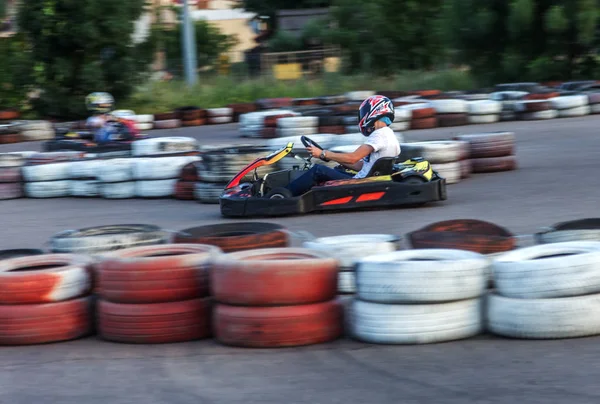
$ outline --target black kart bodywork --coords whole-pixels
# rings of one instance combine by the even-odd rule
[[[310,158],[306,160],[292,154],[293,144],[289,143],[283,148],[265,157],[255,160],[231,180],[220,197],[221,214],[226,217],[255,217],[291,215],[323,211],[332,211],[374,208],[387,208],[403,206],[419,206],[429,202],[447,200],[446,180],[438,175],[431,167],[430,163],[419,157],[399,163],[393,158],[384,158],[377,161],[367,178],[331,181],[315,186],[303,195],[295,197],[286,196],[284,187],[303,174],[311,165]],[[303,167],[269,173],[260,179],[256,173],[257,168],[274,164],[289,155],[305,162]],[[305,145],[310,144],[318,145],[306,137],[302,137],[302,141]],[[252,180],[247,178],[251,173],[254,173]]]

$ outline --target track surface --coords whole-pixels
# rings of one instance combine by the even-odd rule
[[[343,340],[331,344],[295,349],[267,350],[248,350],[223,347],[211,341],[155,346],[122,345],[99,341],[94,338],[46,346],[0,348],[0,403],[29,404],[33,402],[82,403],[140,403],[149,404],[262,403],[364,403],[368,404],[401,403],[596,403],[600,401],[599,369],[600,339],[594,338],[553,341],[522,341],[483,336],[472,340],[424,346],[378,346]],[[507,173],[481,174],[449,187],[449,200],[426,208],[313,215],[269,220],[283,224],[292,230],[306,230],[317,236],[357,233],[391,233],[401,235],[436,221],[460,218],[482,219],[500,224],[517,234],[531,234],[541,227],[565,220],[598,216],[600,193],[598,134],[600,116],[589,116],[581,119],[559,119],[543,122],[515,122],[407,132],[406,140],[450,139],[454,134],[507,130],[517,133],[519,170]],[[22,199],[2,202],[0,214],[3,231],[0,249],[39,247],[58,231],[112,223],[150,223],[177,230],[192,226],[221,222],[218,206],[171,200],[134,200],[124,201],[63,199],[47,200]],[[151,133],[162,136],[193,136],[205,143],[251,143],[257,140],[238,139],[235,124]],[[0,151],[39,150],[40,144],[0,146]]]

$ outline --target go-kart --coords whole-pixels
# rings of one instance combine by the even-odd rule
[[[421,158],[413,158],[400,163],[394,157],[377,159],[366,178],[329,181],[318,185],[302,195],[294,197],[285,186],[306,172],[313,164],[310,156],[306,159],[292,153],[294,143],[288,143],[285,147],[253,162],[240,171],[226,186],[220,198],[220,209],[223,216],[230,217],[279,216],[324,211],[405,206],[419,206],[429,202],[447,200],[446,181],[433,170],[429,162]],[[260,178],[257,173],[258,168],[274,164],[288,155],[303,162],[303,166],[269,173]],[[324,149],[315,142],[303,135],[300,140],[307,148],[309,145]]]

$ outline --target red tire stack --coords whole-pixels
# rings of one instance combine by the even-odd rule
[[[38,344],[65,341],[83,337],[92,333],[93,328],[92,313],[92,299],[89,295],[92,287],[91,261],[85,257],[67,254],[49,254],[9,259],[0,261],[0,345],[21,345]]]
[[[208,276],[210,263],[222,252],[215,246],[178,244],[141,247],[122,250],[106,256],[97,266],[98,294],[100,298],[98,305],[98,332],[103,339],[116,342],[148,344],[180,342],[207,338],[211,336],[210,320],[211,316],[211,306]]]
[[[224,255],[216,261],[211,274],[211,289],[217,303],[213,315],[213,329],[216,340],[225,345],[244,347],[290,347],[323,343],[335,340],[343,334],[343,305],[336,299],[338,263],[333,257],[306,249],[289,248],[243,251]]]
[[[206,110],[193,106],[188,106],[179,108],[175,111],[177,119],[181,122],[181,125],[185,127],[194,126],[201,126],[206,124]]]
[[[282,114],[266,116],[264,119],[264,126],[261,133],[261,138],[266,139],[270,139],[278,137],[277,130],[277,121],[282,118],[298,116],[294,114],[284,113]]]
[[[175,187],[175,191],[174,195],[176,199],[185,200],[195,200],[194,191],[195,184],[199,181],[197,168],[198,162],[193,162],[184,166],[180,172],[180,176],[177,182]]]

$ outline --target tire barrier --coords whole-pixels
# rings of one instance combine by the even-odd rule
[[[362,258],[374,255],[396,251],[400,248],[400,241],[399,237],[392,235],[368,234],[362,235],[352,235],[332,237],[319,238],[302,243],[304,248],[320,251],[330,254],[339,260],[338,279],[338,294],[352,294],[356,293],[355,282],[355,268],[358,261]]]
[[[492,133],[461,135],[453,138],[456,140],[468,142],[470,162],[473,173],[485,173],[505,171],[516,170],[517,166],[515,139],[515,134],[512,132],[490,132]]]
[[[343,335],[343,310],[341,302],[336,300],[338,264],[336,260],[328,255],[304,249],[291,248],[252,250],[227,254],[216,261],[211,276],[211,286],[216,304],[213,316],[213,326],[215,339],[222,344],[245,347],[284,347],[308,345],[332,341]]]
[[[226,253],[257,249],[289,247],[290,243],[290,237],[284,226],[271,223],[253,222],[241,222],[237,223],[231,223],[201,226],[185,229],[174,234],[173,243],[196,244],[212,245],[219,248]]]
[[[350,305],[348,322],[351,336],[361,341],[382,344],[422,344],[464,339],[484,332],[484,312],[483,298],[485,294],[490,261],[482,255],[468,251],[433,249],[401,251],[364,258],[358,262],[356,273],[357,296]]]
[[[92,300],[89,295],[92,287],[92,260],[83,256],[65,254],[55,255],[36,255],[0,260],[0,345],[24,345],[66,341],[86,336],[92,333]]]
[[[222,253],[214,246],[179,244],[172,245],[137,247],[105,255],[96,266],[99,299],[98,308],[98,333],[102,338],[110,341],[128,343],[165,343],[189,341],[211,337],[210,319],[212,303],[209,297],[209,271],[213,260]]]
[[[194,228],[175,233],[175,244],[162,243],[121,249],[97,248],[69,248],[77,253],[48,254],[34,249],[0,251],[0,345],[22,345],[66,341],[94,334],[93,313],[97,310],[98,332],[103,339],[119,342],[152,344],[214,338],[226,345],[253,347],[299,346],[331,341],[343,335],[344,305],[348,336],[369,343],[398,344],[425,344],[467,338],[486,331],[511,338],[546,339],[600,335],[600,324],[594,315],[600,302],[600,243],[597,239],[600,220],[592,218],[560,223],[536,233],[536,241],[544,243],[520,248],[515,243],[519,237],[492,223],[468,219],[435,223],[405,236],[411,249],[401,250],[400,237],[392,235],[348,235],[305,240],[302,248],[290,248],[287,230],[275,224],[244,222]],[[340,274],[351,268],[355,270],[355,279],[340,283]],[[147,231],[167,233],[149,225]],[[72,245],[76,235],[65,232]],[[141,229],[131,224],[132,234]],[[100,298],[94,309],[95,295]],[[106,230],[95,237],[105,237]]]

